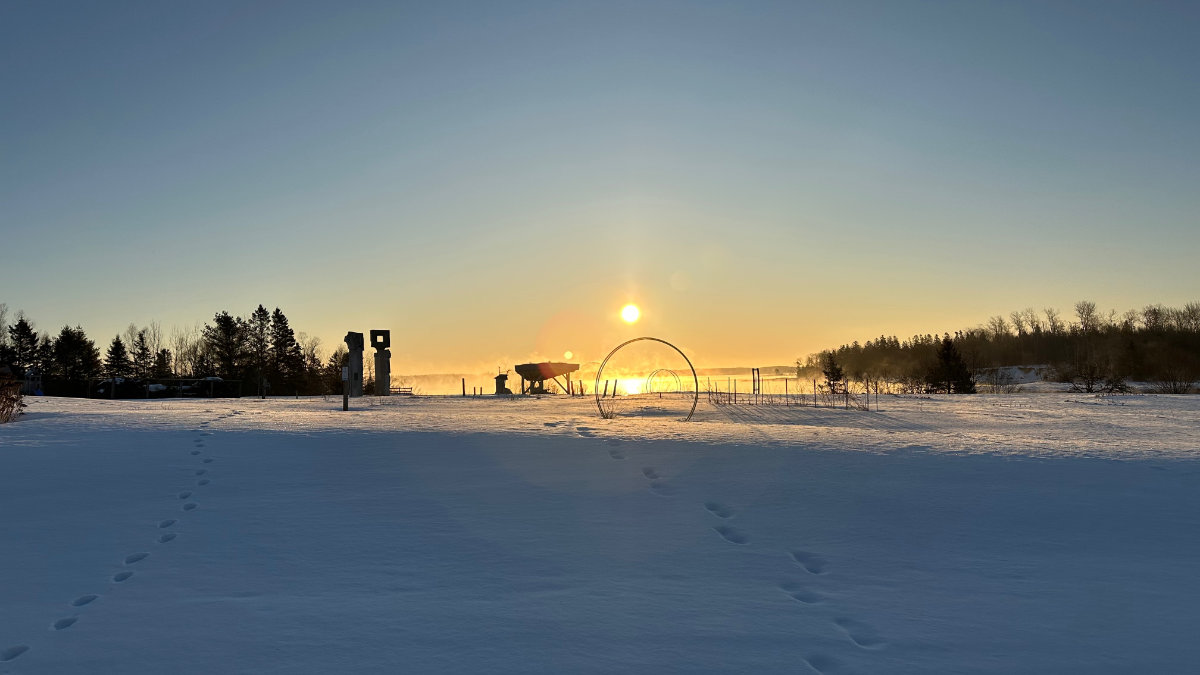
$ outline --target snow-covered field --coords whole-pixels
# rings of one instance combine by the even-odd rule
[[[351,673],[442,672],[1064,673],[1197,672],[1200,647],[1200,397],[1021,395],[882,399],[882,411],[701,405],[695,420],[599,418],[590,399],[361,398],[345,413],[338,399],[135,401],[32,399],[27,416],[0,431],[0,673]]]

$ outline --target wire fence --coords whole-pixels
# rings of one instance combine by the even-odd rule
[[[880,384],[876,381],[836,383],[834,388],[815,380],[802,380],[795,378],[762,378],[755,373],[749,381],[726,377],[723,383],[718,379],[706,378],[706,399],[711,405],[722,406],[736,405],[797,406],[839,408],[868,411],[879,407]]]

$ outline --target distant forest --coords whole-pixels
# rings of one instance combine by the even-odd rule
[[[795,363],[798,377],[821,377],[829,391],[845,390],[850,382],[869,383],[886,391],[971,393],[979,385],[992,391],[1014,391],[1013,368],[1035,366],[1051,378],[1087,392],[1126,392],[1131,381],[1146,383],[1162,394],[1192,392],[1200,380],[1200,301],[1177,308],[1155,305],[1119,314],[1100,311],[1094,302],[1082,301],[1075,305],[1073,317],[1064,318],[1058,311],[1025,309],[992,318],[983,326],[949,333],[916,335],[904,340],[888,335],[819,352]],[[0,303],[0,366],[9,365],[17,376],[34,375],[46,395],[88,396],[103,393],[120,396],[177,395],[185,390],[204,395],[312,395],[341,392],[340,369],[346,362],[346,349],[341,344],[326,358],[317,339],[294,331],[280,308],[270,311],[261,305],[244,317],[218,311],[209,323],[164,334],[157,324],[129,327],[100,346],[79,326],[64,326],[55,334],[39,332],[21,311],[10,317],[7,307]],[[365,359],[367,388],[373,375],[369,358]],[[184,381],[205,380],[204,388]]]
[[[8,365],[17,377],[31,376],[40,380],[40,388],[46,395],[89,396],[103,392],[120,397],[177,395],[185,390],[204,395],[310,395],[341,391],[340,370],[346,359],[345,346],[339,346],[329,358],[323,360],[319,340],[294,331],[280,308],[269,311],[261,304],[245,318],[218,311],[209,323],[189,329],[176,329],[166,336],[157,324],[141,327],[131,324],[124,332],[113,337],[102,351],[80,326],[65,326],[56,334],[38,332],[21,311],[9,319],[7,306],[0,304],[0,365]],[[200,383],[169,382],[173,380],[205,380]]]
[[[904,340],[889,335],[816,353],[796,362],[799,377],[823,376],[828,386],[836,388],[839,377],[844,381],[881,383],[884,388],[900,392],[960,391],[959,386],[947,386],[946,369],[957,357],[966,368],[972,381],[999,392],[1015,390],[1012,366],[1038,366],[1052,380],[1071,384],[1074,390],[1089,392],[1127,392],[1130,380],[1149,384],[1152,390],[1162,393],[1186,393],[1193,390],[1200,379],[1200,302],[1191,302],[1180,308],[1153,305],[1119,314],[1100,311],[1094,302],[1082,301],[1075,304],[1074,318],[1063,318],[1056,309],[1013,311],[1008,317],[994,316],[984,326],[943,334],[916,335]],[[961,391],[975,390],[963,383]]]

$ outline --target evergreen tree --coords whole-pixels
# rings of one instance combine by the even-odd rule
[[[926,375],[926,381],[930,390],[935,391],[940,391],[944,389],[945,393],[971,394],[976,392],[975,380],[950,337],[946,335],[938,346],[936,362]]]
[[[172,356],[170,350],[166,348],[162,348],[155,353],[151,374],[155,379],[166,379],[172,377]]]
[[[96,377],[101,370],[100,355],[95,343],[87,337],[83,329],[78,326],[74,328],[65,325],[53,343],[51,372],[55,375],[69,381],[80,382]]]
[[[115,336],[106,353],[104,365],[105,374],[111,378],[126,377],[129,373],[132,367],[126,346],[119,335]]]
[[[252,359],[256,377],[256,391],[261,396],[265,396],[264,387],[270,353],[270,313],[260,304],[252,314],[247,324],[247,342],[250,358]]]
[[[154,355],[151,351],[147,340],[145,329],[136,332],[132,345],[132,352],[131,356],[132,364],[132,370],[134,377],[141,379],[149,377],[151,373],[154,363]]]
[[[39,339],[38,346],[35,352],[34,363],[34,367],[40,370],[44,374],[50,371],[53,366],[53,341],[50,335],[46,334],[40,334]]]
[[[240,318],[235,318],[227,312],[223,311],[214,316],[214,324],[203,327],[204,354],[201,360],[201,365],[205,373],[214,373],[225,379],[239,379],[240,373],[247,351],[245,322]]]
[[[833,353],[829,352],[822,353],[821,369],[825,379],[825,383],[831,393],[836,394],[842,391],[843,382],[845,378],[844,370],[838,362]]]
[[[342,368],[348,365],[349,361],[349,355],[345,346],[338,346],[334,353],[330,356],[323,369],[324,391],[327,393],[342,393],[342,381],[341,376]]]
[[[39,341],[37,332],[33,328],[30,322],[22,315],[18,314],[18,321],[7,329],[9,338],[9,359],[13,365],[23,370],[33,367],[36,363]]]
[[[304,377],[305,357],[286,317],[278,307],[271,315],[270,334],[270,365],[269,369],[273,381],[286,386],[292,393],[298,393],[298,388]]]

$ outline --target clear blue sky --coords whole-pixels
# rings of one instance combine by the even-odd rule
[[[704,365],[773,364],[857,338],[958,329],[1025,306],[1061,308],[1085,298],[1118,311],[1155,302],[1179,305],[1200,297],[1200,4],[1160,2],[522,2],[434,3],[2,2],[0,8],[0,232],[7,261],[0,301],[31,316],[42,331],[79,323],[102,345],[129,323],[193,324],[223,309],[243,315],[259,303],[284,308],[295,326],[334,344],[349,329],[392,328],[401,371],[445,370],[573,351],[588,359],[632,330],[685,344]],[[643,305],[643,324],[624,328],[615,313],[628,300]]]

